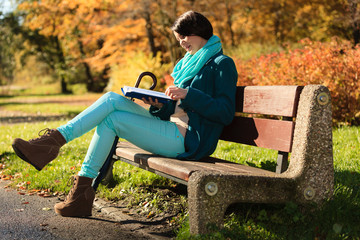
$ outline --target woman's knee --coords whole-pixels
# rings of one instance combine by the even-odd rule
[[[124,96],[114,92],[110,92],[106,93],[109,94],[109,98],[116,99],[118,101],[128,101],[129,99],[125,97]]]
[[[122,103],[126,98],[119,94],[114,92],[107,92],[107,93],[103,95],[105,101],[110,103],[114,106],[118,106],[117,105]]]
[[[102,96],[105,98],[110,100],[113,99],[118,99],[122,97],[122,96],[114,92],[111,91],[106,93]]]

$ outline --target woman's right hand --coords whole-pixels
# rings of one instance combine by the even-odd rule
[[[156,98],[154,102],[151,97],[148,97],[148,101],[146,98],[142,98],[142,99],[145,104],[149,104],[150,105],[159,108],[157,109],[161,109],[163,107],[163,103],[159,103],[157,99]]]

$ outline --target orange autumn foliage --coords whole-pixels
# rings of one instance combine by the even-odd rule
[[[288,49],[282,52],[265,55],[258,58],[254,58],[248,61],[237,60],[236,63],[239,74],[238,85],[297,85],[320,84],[327,86],[331,92],[334,122],[344,122],[351,123],[359,120],[360,116],[360,46],[354,47],[348,41],[339,41],[335,39],[328,43],[315,42],[305,39],[300,42],[303,47],[295,49]]]

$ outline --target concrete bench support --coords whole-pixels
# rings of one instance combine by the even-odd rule
[[[288,201],[293,201],[302,204],[306,204],[311,202],[320,203],[332,195],[334,178],[332,144],[331,112],[330,95],[326,87],[318,86],[306,86],[301,93],[296,121],[292,151],[289,167],[285,173],[269,175],[238,175],[215,172],[196,172],[191,175],[188,184],[190,227],[192,233],[204,233],[208,232],[207,224],[213,224],[220,228],[223,224],[224,214],[229,205],[239,202],[268,203],[284,203]]]

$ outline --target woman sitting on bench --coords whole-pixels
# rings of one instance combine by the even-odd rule
[[[165,93],[174,100],[164,104],[152,99],[142,99],[145,103],[150,104],[150,108],[146,109],[121,95],[111,92],[106,93],[89,107],[66,124],[55,129],[47,129],[45,133],[38,138],[26,141],[19,138],[15,139],[12,146],[15,152],[20,158],[33,165],[37,170],[41,170],[44,166],[56,158],[61,147],[72,140],[81,136],[96,127],[96,129],[80,171],[74,178],[74,183],[65,201],[55,205],[55,211],[62,216],[90,216],[95,193],[91,186],[92,180],[96,178],[110,151],[116,135],[147,151],[168,157],[190,160],[198,160],[213,153],[216,147],[220,135],[224,126],[231,123],[235,110],[235,97],[237,78],[237,72],[233,60],[223,54],[220,39],[214,35],[212,26],[206,17],[196,12],[188,11],[177,19],[171,29],[182,47],[186,50],[186,54],[176,65],[171,75],[174,79],[174,86],[170,86]]]

